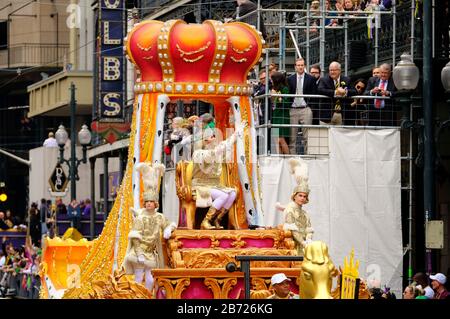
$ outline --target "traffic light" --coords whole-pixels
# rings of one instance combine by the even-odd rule
[[[6,190],[6,186],[4,182],[0,182],[0,202],[4,202],[7,201],[8,198]]]

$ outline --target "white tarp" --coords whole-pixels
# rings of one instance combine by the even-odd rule
[[[323,241],[328,244],[333,262],[337,265],[343,265],[344,259],[354,247],[356,259],[360,260],[360,277],[370,281],[376,281],[391,288],[397,296],[401,296],[402,286],[402,258],[401,201],[400,159],[400,131],[393,129],[375,130],[330,128],[329,133],[329,157],[313,158],[305,158],[308,164],[310,193],[309,202],[304,208],[309,213],[315,233],[313,239]],[[259,159],[261,181],[262,203],[264,211],[265,226],[275,226],[283,223],[283,213],[275,209],[276,201],[284,205],[289,203],[292,190],[295,185],[294,177],[289,173],[288,157],[263,157]],[[173,221],[178,222],[178,200],[175,189],[174,170],[166,173],[164,181],[164,213]]]

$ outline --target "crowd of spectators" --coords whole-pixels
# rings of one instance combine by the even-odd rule
[[[259,73],[259,81],[254,87],[253,93],[254,117],[260,125],[266,123],[265,118],[266,108],[268,112],[268,119],[272,125],[272,137],[274,133],[277,138],[275,153],[290,154],[302,154],[302,150],[306,149],[308,132],[306,128],[299,129],[299,125],[336,125],[359,126],[395,126],[399,124],[400,112],[392,98],[396,96],[396,89],[391,74],[391,66],[386,63],[374,68],[371,78],[366,79],[362,78],[352,79],[342,74],[341,65],[336,61],[331,62],[328,67],[328,74],[321,75],[320,65],[312,65],[308,72],[305,67],[305,62],[303,58],[298,58],[295,64],[295,73],[290,75],[278,71],[271,63],[268,82],[265,68]],[[273,94],[283,94],[298,95],[294,97],[288,97],[270,96],[267,108],[263,96],[267,92]],[[282,126],[276,127],[281,124],[294,125],[288,129]],[[326,96],[328,98],[320,98],[316,95]],[[285,130],[290,130],[289,134]]]
[[[11,291],[11,284],[12,280],[20,280],[17,286],[21,287],[21,289],[31,292],[37,284],[39,271],[39,267],[41,260],[41,249],[33,244],[29,236],[26,237],[25,245],[20,247],[16,247],[8,240],[6,236],[2,236],[2,248],[0,254],[0,293],[1,297],[9,296],[17,294],[17,291]]]

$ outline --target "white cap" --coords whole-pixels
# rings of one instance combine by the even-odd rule
[[[281,283],[286,280],[291,281],[289,278],[288,279],[284,273],[276,273],[278,274],[274,274],[271,279],[271,284],[273,285]]]
[[[436,280],[437,281],[441,284],[444,285],[446,282],[446,277],[445,275],[441,273],[438,273],[434,275],[430,275],[430,279],[432,280]]]
[[[433,289],[429,286],[427,286],[426,288],[425,286],[424,292],[425,290],[425,294],[424,294],[428,299],[432,299],[434,298],[434,294],[435,294]]]

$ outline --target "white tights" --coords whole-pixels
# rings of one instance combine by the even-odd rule
[[[140,269],[135,269],[135,281],[138,283],[142,284],[144,275],[145,273],[145,287],[150,291],[152,291],[154,282],[154,279],[152,275],[151,270],[150,268],[138,268]]]

